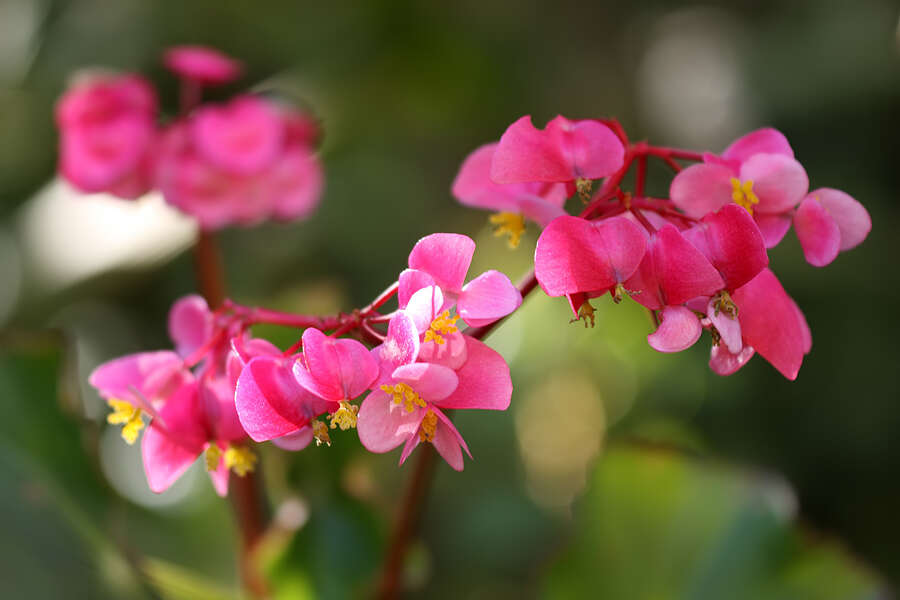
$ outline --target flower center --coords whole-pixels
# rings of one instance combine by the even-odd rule
[[[142,419],[142,410],[126,401],[112,398],[107,400],[108,405],[112,408],[113,412],[107,415],[107,423],[114,425],[123,425],[121,433],[123,439],[130,445],[135,443],[145,425]]]
[[[713,305],[717,316],[720,312],[726,314],[729,318],[733,319],[737,318],[739,311],[739,307],[734,302],[727,291],[721,290],[713,299]]]
[[[224,454],[224,460],[226,467],[234,471],[238,476],[243,477],[248,473],[254,471],[258,458],[247,446],[231,446],[229,445]]]
[[[392,395],[394,404],[403,404],[406,411],[410,413],[414,411],[417,406],[424,408],[426,405],[425,401],[416,393],[412,387],[405,383],[400,382],[394,385],[381,385],[382,391]]]
[[[759,199],[753,191],[753,180],[747,180],[743,182],[736,178],[731,178],[730,180],[732,187],[732,197],[733,201],[747,210],[752,216],[755,205],[759,204]]]
[[[575,318],[570,320],[569,323],[574,323],[583,320],[585,328],[591,327],[592,329],[595,325],[595,308],[587,301],[585,301],[578,310],[578,316]]]
[[[592,187],[592,182],[590,179],[580,178],[575,179],[575,185],[577,193],[584,203],[587,203],[590,199]]]
[[[429,328],[425,333],[425,342],[432,341],[439,345],[445,344],[444,336],[459,331],[455,324],[459,317],[458,315],[451,318],[448,310],[446,310],[434,319]]]
[[[330,415],[330,427],[334,429],[339,426],[342,431],[357,427],[357,416],[359,407],[351,404],[346,399],[339,402],[339,409]]]
[[[421,443],[422,442],[433,442],[437,426],[438,419],[435,413],[429,409],[426,414],[421,423],[421,427],[419,433]]]
[[[211,443],[207,448],[204,455],[207,471],[215,471],[218,467],[222,452],[220,447],[215,443]]]
[[[323,443],[330,447],[331,443],[327,425],[317,419],[311,422],[311,426],[313,431],[313,435],[316,440],[317,446],[321,446]]]
[[[506,235],[509,248],[514,249],[518,247],[522,236],[526,229],[524,217],[521,214],[509,212],[499,212],[490,215],[489,222],[493,225],[494,231],[494,235],[498,237]]]

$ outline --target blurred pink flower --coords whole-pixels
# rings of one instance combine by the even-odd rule
[[[242,70],[241,63],[212,48],[196,45],[184,45],[170,48],[164,54],[164,63],[167,68],[179,76],[199,83],[212,85],[227,83],[237,78]]]

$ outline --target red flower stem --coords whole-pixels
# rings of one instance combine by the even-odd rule
[[[245,313],[245,322],[249,325],[262,323],[302,329],[312,327],[322,330],[337,329],[342,323],[341,316],[321,317],[310,315],[295,314],[261,308],[248,308],[235,305],[234,308],[237,314]]]
[[[670,157],[659,157],[671,168],[672,168],[675,173],[679,173],[682,169],[681,165],[678,164],[675,160]]]
[[[645,144],[641,151],[645,154],[662,158],[669,158],[701,162],[703,161],[703,154],[701,153],[675,148],[647,145]]]
[[[258,473],[252,472],[243,477],[233,477],[229,496],[240,532],[241,541],[239,555],[239,565],[245,587],[252,598],[262,598],[268,595],[268,587],[264,578],[257,565],[255,550],[265,531],[268,520],[268,510],[261,479]],[[195,271],[198,286],[210,307],[217,309],[224,304],[225,296],[224,277],[220,252],[213,234],[201,230],[193,250]]]
[[[401,573],[409,542],[423,510],[435,467],[435,450],[431,444],[421,444],[417,461],[405,491],[390,535],[376,598],[383,600],[398,598],[401,586]],[[524,298],[539,286],[533,270],[518,284],[518,289]],[[465,334],[481,340],[491,333],[506,318],[488,325],[466,330]]]

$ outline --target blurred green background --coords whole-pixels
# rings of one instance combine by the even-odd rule
[[[52,106],[75,70],[97,66],[145,73],[159,88],[164,112],[175,111],[175,81],[159,65],[162,49],[177,43],[206,43],[244,60],[244,80],[211,96],[223,98],[248,86],[304,101],[323,122],[327,189],[320,209],[309,222],[225,231],[221,237],[232,298],[287,310],[331,312],[363,305],[397,276],[415,239],[437,230],[469,233],[480,243],[472,272],[499,267],[515,280],[528,269],[536,231],[513,253],[489,232],[486,215],[454,204],[448,189],[462,158],[525,113],[541,125],[559,112],[571,118],[617,116],[634,139],[716,151],[745,131],[768,124],[785,131],[814,185],[846,189],[868,208],[875,224],[869,240],[822,271],[805,264],[793,233],[771,255],[773,268],[807,315],[815,341],[796,382],[787,382],[759,357],[729,379],[708,372],[708,340],[677,356],[657,354],[645,345],[650,322],[636,304],[601,302],[595,330],[569,324],[565,304],[537,294],[489,340],[511,363],[516,390],[508,413],[458,415],[458,424],[475,457],[460,474],[440,466],[405,575],[412,598],[887,598],[900,581],[900,469],[897,337],[900,157],[900,7],[892,0],[761,0],[733,2],[288,2],[92,0],[68,1],[0,0],[0,477],[0,598],[237,598],[232,516],[197,469],[162,497],[148,493],[137,453],[103,425],[105,409],[84,381],[93,366],[118,354],[168,346],[164,323],[171,301],[194,289],[189,252],[191,226],[151,204],[140,207],[75,196],[53,178],[56,158]],[[284,535],[272,541],[265,558],[278,598],[365,596],[370,590],[409,466],[396,469],[397,455],[367,455],[350,433],[292,456],[264,447],[264,472]],[[650,192],[665,193],[667,173],[651,169]],[[263,330],[284,347],[296,340],[296,332]]]

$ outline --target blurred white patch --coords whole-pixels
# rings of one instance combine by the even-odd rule
[[[515,421],[519,449],[525,467],[529,493],[537,503],[548,508],[566,509],[585,487],[589,467],[602,448],[606,429],[605,411],[599,391],[589,377],[583,373],[572,371],[551,376],[522,396],[516,410]]]
[[[40,19],[44,10],[45,3],[34,0],[1,0],[0,5],[0,85],[7,84],[11,87],[21,80],[32,60],[34,53],[34,36]]]
[[[102,273],[113,270],[142,268],[161,262],[178,253],[191,244],[196,234],[196,223],[167,205],[159,194],[153,193],[134,201],[122,200],[106,194],[82,195],[60,179],[56,179],[41,190],[23,208],[20,228],[28,274],[43,291],[57,291]]]
[[[748,127],[752,110],[751,93],[746,87],[738,53],[741,32],[736,22],[725,11],[709,8],[690,8],[671,13],[660,20],[645,39],[651,40],[638,71],[638,93],[641,111],[649,124],[665,138],[686,147],[718,149]]]
[[[6,321],[16,304],[21,287],[22,273],[21,256],[16,243],[12,236],[4,230],[0,228],[0,281],[3,285],[0,285],[0,324]]]
[[[100,440],[100,461],[101,469],[112,487],[121,495],[137,504],[150,508],[161,508],[178,504],[193,494],[200,485],[212,485],[205,473],[200,477],[201,468],[198,460],[163,494],[155,494],[149,488],[142,463],[140,441],[130,446],[121,438],[119,427],[107,426],[104,430]]]

